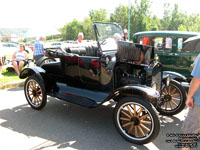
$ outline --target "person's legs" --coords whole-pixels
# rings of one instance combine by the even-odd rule
[[[16,73],[17,73],[18,76],[19,74],[18,64],[17,61],[13,61],[13,68],[14,68]]]
[[[186,118],[185,117],[185,121],[183,123],[182,129],[184,134],[196,134],[200,133],[200,114],[199,116],[200,112],[200,105],[197,105],[195,103],[193,109],[189,109],[189,111]],[[190,150],[190,147],[183,147],[182,150]],[[191,137],[188,137],[188,140],[191,140]]]
[[[33,58],[35,62],[36,66],[37,65],[39,61],[44,55],[34,55]]]
[[[24,61],[19,61],[19,65],[18,67],[19,73],[24,65]]]

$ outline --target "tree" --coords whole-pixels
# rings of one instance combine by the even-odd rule
[[[63,27],[61,31],[63,40],[76,40],[79,32],[84,32],[84,28],[83,23],[78,21],[75,19],[73,21],[67,24]]]
[[[89,12],[89,16],[92,22],[97,21],[109,21],[109,19],[107,17],[107,13],[105,9],[100,9],[98,10],[90,10]]]
[[[83,24],[84,30],[82,31],[86,34],[84,35],[85,37],[83,38],[90,40],[95,40],[95,36],[94,31],[93,24],[92,20],[88,17],[87,16],[84,20]]]
[[[110,16],[110,21],[113,22],[121,23],[124,28],[128,28],[128,7],[126,6],[121,5],[116,8],[115,9],[114,13],[111,13]]]

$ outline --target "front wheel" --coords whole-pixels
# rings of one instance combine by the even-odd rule
[[[171,80],[169,86],[166,87],[162,90],[161,99],[163,101],[161,106],[158,106],[157,109],[160,113],[160,114],[168,116],[174,115],[180,112],[184,109],[185,105],[186,97],[186,92],[185,90],[177,81]]]
[[[159,118],[154,107],[149,103],[143,99],[138,97],[128,97],[121,99],[117,104],[114,110],[114,117],[113,115],[115,125],[119,133],[127,140],[133,143],[138,144],[144,144],[153,141],[157,136],[159,132],[160,128],[160,123]]]
[[[47,97],[45,90],[45,87],[43,81],[41,81],[37,75],[33,75],[29,77],[28,77],[25,82],[24,88],[25,96],[28,102],[32,108],[38,110],[42,109],[46,105]]]

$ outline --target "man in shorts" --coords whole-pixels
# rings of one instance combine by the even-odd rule
[[[184,133],[187,134],[199,134],[200,132],[200,57],[198,57],[196,63],[196,64],[191,74],[193,77],[192,82],[191,80],[189,91],[187,96],[186,105],[188,108],[189,106],[189,111],[187,116],[183,124],[182,128]],[[185,147],[181,149],[184,150],[188,150],[191,148],[189,147]]]

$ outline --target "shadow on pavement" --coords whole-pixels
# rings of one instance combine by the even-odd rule
[[[117,131],[114,125],[112,115],[113,109],[112,104],[105,106],[101,106],[97,108],[88,108],[76,105],[62,101],[49,97],[49,101],[44,109],[40,111],[33,110],[27,104],[18,106],[11,109],[5,109],[0,111],[0,118],[6,120],[0,124],[0,126],[7,128],[16,132],[21,133],[27,136],[38,137],[45,139],[47,142],[40,144],[31,149],[37,150],[41,150],[53,146],[57,148],[57,149],[70,147],[71,148],[83,150],[112,150],[129,150],[136,149],[145,150],[149,149],[146,146],[133,144],[123,139]],[[155,144],[161,149],[159,142],[159,137],[161,137],[161,133],[160,136],[155,140]]]

